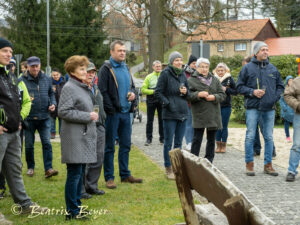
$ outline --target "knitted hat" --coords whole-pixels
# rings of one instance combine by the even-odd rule
[[[177,58],[183,58],[183,56],[181,55],[182,54],[176,51],[175,51],[173,52],[169,55],[169,64],[173,64],[173,61]]]
[[[0,49],[5,48],[3,47],[8,47],[13,48],[13,47],[12,43],[5,39],[0,37]]]
[[[16,60],[12,58],[10,60],[10,64],[14,64],[16,67]]]
[[[254,45],[253,52],[253,54],[256,55],[262,47],[268,47],[268,45],[264,42],[260,42],[262,41],[258,42]]]
[[[195,55],[190,55],[189,60],[187,64],[189,65],[193,62],[196,62],[197,61],[197,57],[193,56]]]

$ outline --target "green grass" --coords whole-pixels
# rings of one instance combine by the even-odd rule
[[[130,153],[130,168],[133,175],[144,179],[143,184],[121,184],[118,176],[115,179],[118,189],[112,190],[105,188],[104,183],[103,174],[99,181],[99,188],[105,190],[106,194],[102,196],[95,196],[91,199],[83,201],[82,205],[88,206],[89,210],[107,211],[105,214],[94,216],[92,220],[87,222],[88,224],[109,225],[159,224],[166,225],[184,221],[183,215],[175,183],[166,179],[162,170],[134,146]],[[27,193],[32,199],[35,202],[50,209],[65,209],[64,190],[66,175],[66,168],[65,164],[61,164],[60,157],[60,143],[53,143],[53,168],[59,169],[59,175],[45,180],[42,160],[41,147],[41,143],[35,143],[35,153],[36,165],[34,178],[26,176],[26,166],[23,153],[23,174],[25,186]],[[44,225],[49,224],[83,224],[83,222],[77,221],[65,221],[64,215],[41,215],[35,218],[30,218],[26,215],[13,215],[11,211],[11,206],[13,205],[13,201],[11,197],[6,197],[0,201],[1,212],[10,220],[17,224]],[[115,164],[115,175],[118,174],[118,166]]]

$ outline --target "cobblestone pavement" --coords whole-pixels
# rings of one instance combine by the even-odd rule
[[[274,167],[279,173],[278,178],[263,174],[263,160],[255,158],[255,166],[256,176],[252,177],[247,177],[245,174],[244,154],[240,151],[229,147],[225,154],[216,154],[213,164],[228,177],[257,207],[277,224],[288,225],[300,225],[300,178],[298,177],[295,182],[289,183],[285,181],[286,169],[275,166]],[[158,127],[157,118],[154,122],[153,143],[149,146],[144,146],[146,138],[145,132],[146,120],[146,116],[144,113],[143,120],[140,124],[136,118],[134,122],[132,137],[132,143],[138,147],[156,163],[160,165],[163,171],[163,145],[159,144]],[[203,158],[205,144],[203,142],[200,154]]]

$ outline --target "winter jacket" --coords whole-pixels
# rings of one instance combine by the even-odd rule
[[[62,163],[95,163],[97,158],[96,153],[96,142],[97,138],[96,127],[96,123],[90,119],[90,114],[93,110],[93,103],[89,93],[90,91],[88,86],[70,77],[68,82],[65,85],[62,91],[58,108],[58,116],[62,119],[61,140],[61,159]]]
[[[49,117],[48,107],[53,104],[54,104],[56,108],[56,102],[54,94],[52,87],[52,82],[50,78],[40,71],[37,77],[38,78],[34,78],[28,71],[19,79],[25,83],[29,93],[33,93],[34,95],[34,99],[32,102],[30,114],[28,115],[27,120],[41,120],[48,119]]]
[[[226,97],[226,96],[219,81],[215,76],[210,73],[207,77],[207,79],[213,78],[210,85],[204,84],[199,78],[200,75],[196,70],[189,79],[188,82],[190,90],[190,94],[189,99],[191,103],[192,115],[192,122],[193,128],[203,128],[214,129],[214,130],[222,128],[220,104]],[[206,99],[198,97],[198,93],[202,91],[207,91],[211,94],[215,96],[215,101],[206,101]]]
[[[118,83],[111,64],[109,60],[106,60],[105,62],[100,69],[98,73],[98,83],[97,85],[99,88],[103,97],[104,111],[105,109],[106,114],[108,114],[112,115],[118,112],[121,112],[121,106],[119,98],[118,87]],[[132,102],[131,107],[129,112],[132,112],[135,107],[137,106],[137,102],[136,99]],[[135,86],[131,76],[131,86],[130,91],[135,92]],[[126,64],[124,65],[128,68]]]
[[[219,77],[218,75],[215,75],[216,77],[220,82],[222,86],[227,87],[225,92],[226,96],[226,99],[220,103],[221,107],[231,107],[231,95],[237,95],[236,85],[234,80],[230,73],[226,73],[223,77]]]
[[[162,112],[162,118],[165,119],[181,120],[182,121],[186,120],[188,116],[188,107],[186,99],[190,92],[188,91],[186,95],[182,96],[180,94],[180,84],[183,83],[186,87],[189,91],[188,83],[186,78],[183,72],[177,76],[173,68],[168,65],[161,73],[159,77],[156,89],[154,94],[159,100],[163,107]]]
[[[101,126],[100,125],[104,127],[105,125],[106,116],[103,105],[103,98],[99,89],[97,86],[97,85],[94,84],[93,87],[94,92],[90,89],[89,93],[93,103],[93,105],[99,105],[99,112],[98,114],[99,118],[97,122],[96,123],[97,126]]]
[[[246,109],[257,109],[263,111],[267,111],[275,109],[275,104],[279,99],[284,90],[283,82],[280,74],[276,67],[269,62],[269,60],[263,61],[258,61],[254,55],[250,63],[246,64],[242,69],[239,75],[237,83],[237,91],[244,96],[245,101],[244,105]],[[261,87],[266,86],[266,90],[265,94],[262,98],[258,98],[253,94],[253,90],[263,88]]]
[[[55,81],[52,77],[52,85],[53,91],[55,95],[55,99],[58,106],[59,102],[59,101],[62,89],[65,84],[66,83],[64,78],[62,77],[61,76],[59,81]],[[58,115],[58,111],[57,107],[56,107],[54,112],[50,112],[51,117],[56,118]]]
[[[12,76],[6,68],[2,65],[0,65],[0,125],[4,127],[9,131],[6,132],[11,133],[17,131],[19,127],[21,120],[21,114],[20,116],[21,106],[19,96],[19,91],[16,83]]]
[[[151,73],[152,74],[147,75],[143,83],[141,90],[142,94],[145,94],[147,97],[147,103],[157,103],[158,101],[158,100],[154,95],[154,91],[157,85],[158,79],[160,75],[160,71],[159,73],[155,72]]]
[[[296,113],[300,114],[300,77],[296,77],[298,78],[295,78],[291,86],[286,88],[284,92],[284,99],[289,106],[293,108]]]
[[[287,104],[284,99],[284,98],[283,94],[280,99],[281,115],[282,118],[287,121],[291,123],[293,122],[294,114],[294,110],[289,106]],[[292,77],[294,76],[287,76],[285,80],[285,88],[289,87],[287,85],[289,80],[294,78]]]

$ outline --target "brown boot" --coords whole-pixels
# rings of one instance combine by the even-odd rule
[[[249,162],[247,163],[246,164],[246,175],[249,176],[255,176],[254,167],[254,162]]]
[[[220,141],[216,141],[217,147],[215,151],[215,153],[220,153],[221,151],[221,142]]]
[[[115,189],[117,186],[114,181],[113,179],[109,179],[106,183],[106,187],[110,189]]]
[[[175,178],[174,174],[172,170],[172,167],[170,166],[168,167],[166,167],[166,174],[167,178],[171,180],[175,180]]]
[[[132,176],[129,176],[129,177],[122,179],[121,178],[121,182],[128,183],[142,183],[143,181],[144,180],[140,178],[136,178]]]
[[[272,166],[272,163],[266,163],[268,164],[264,165],[264,173],[274,176],[278,176],[278,172],[275,171]]]
[[[226,142],[221,142],[221,153],[225,153],[226,151]]]

